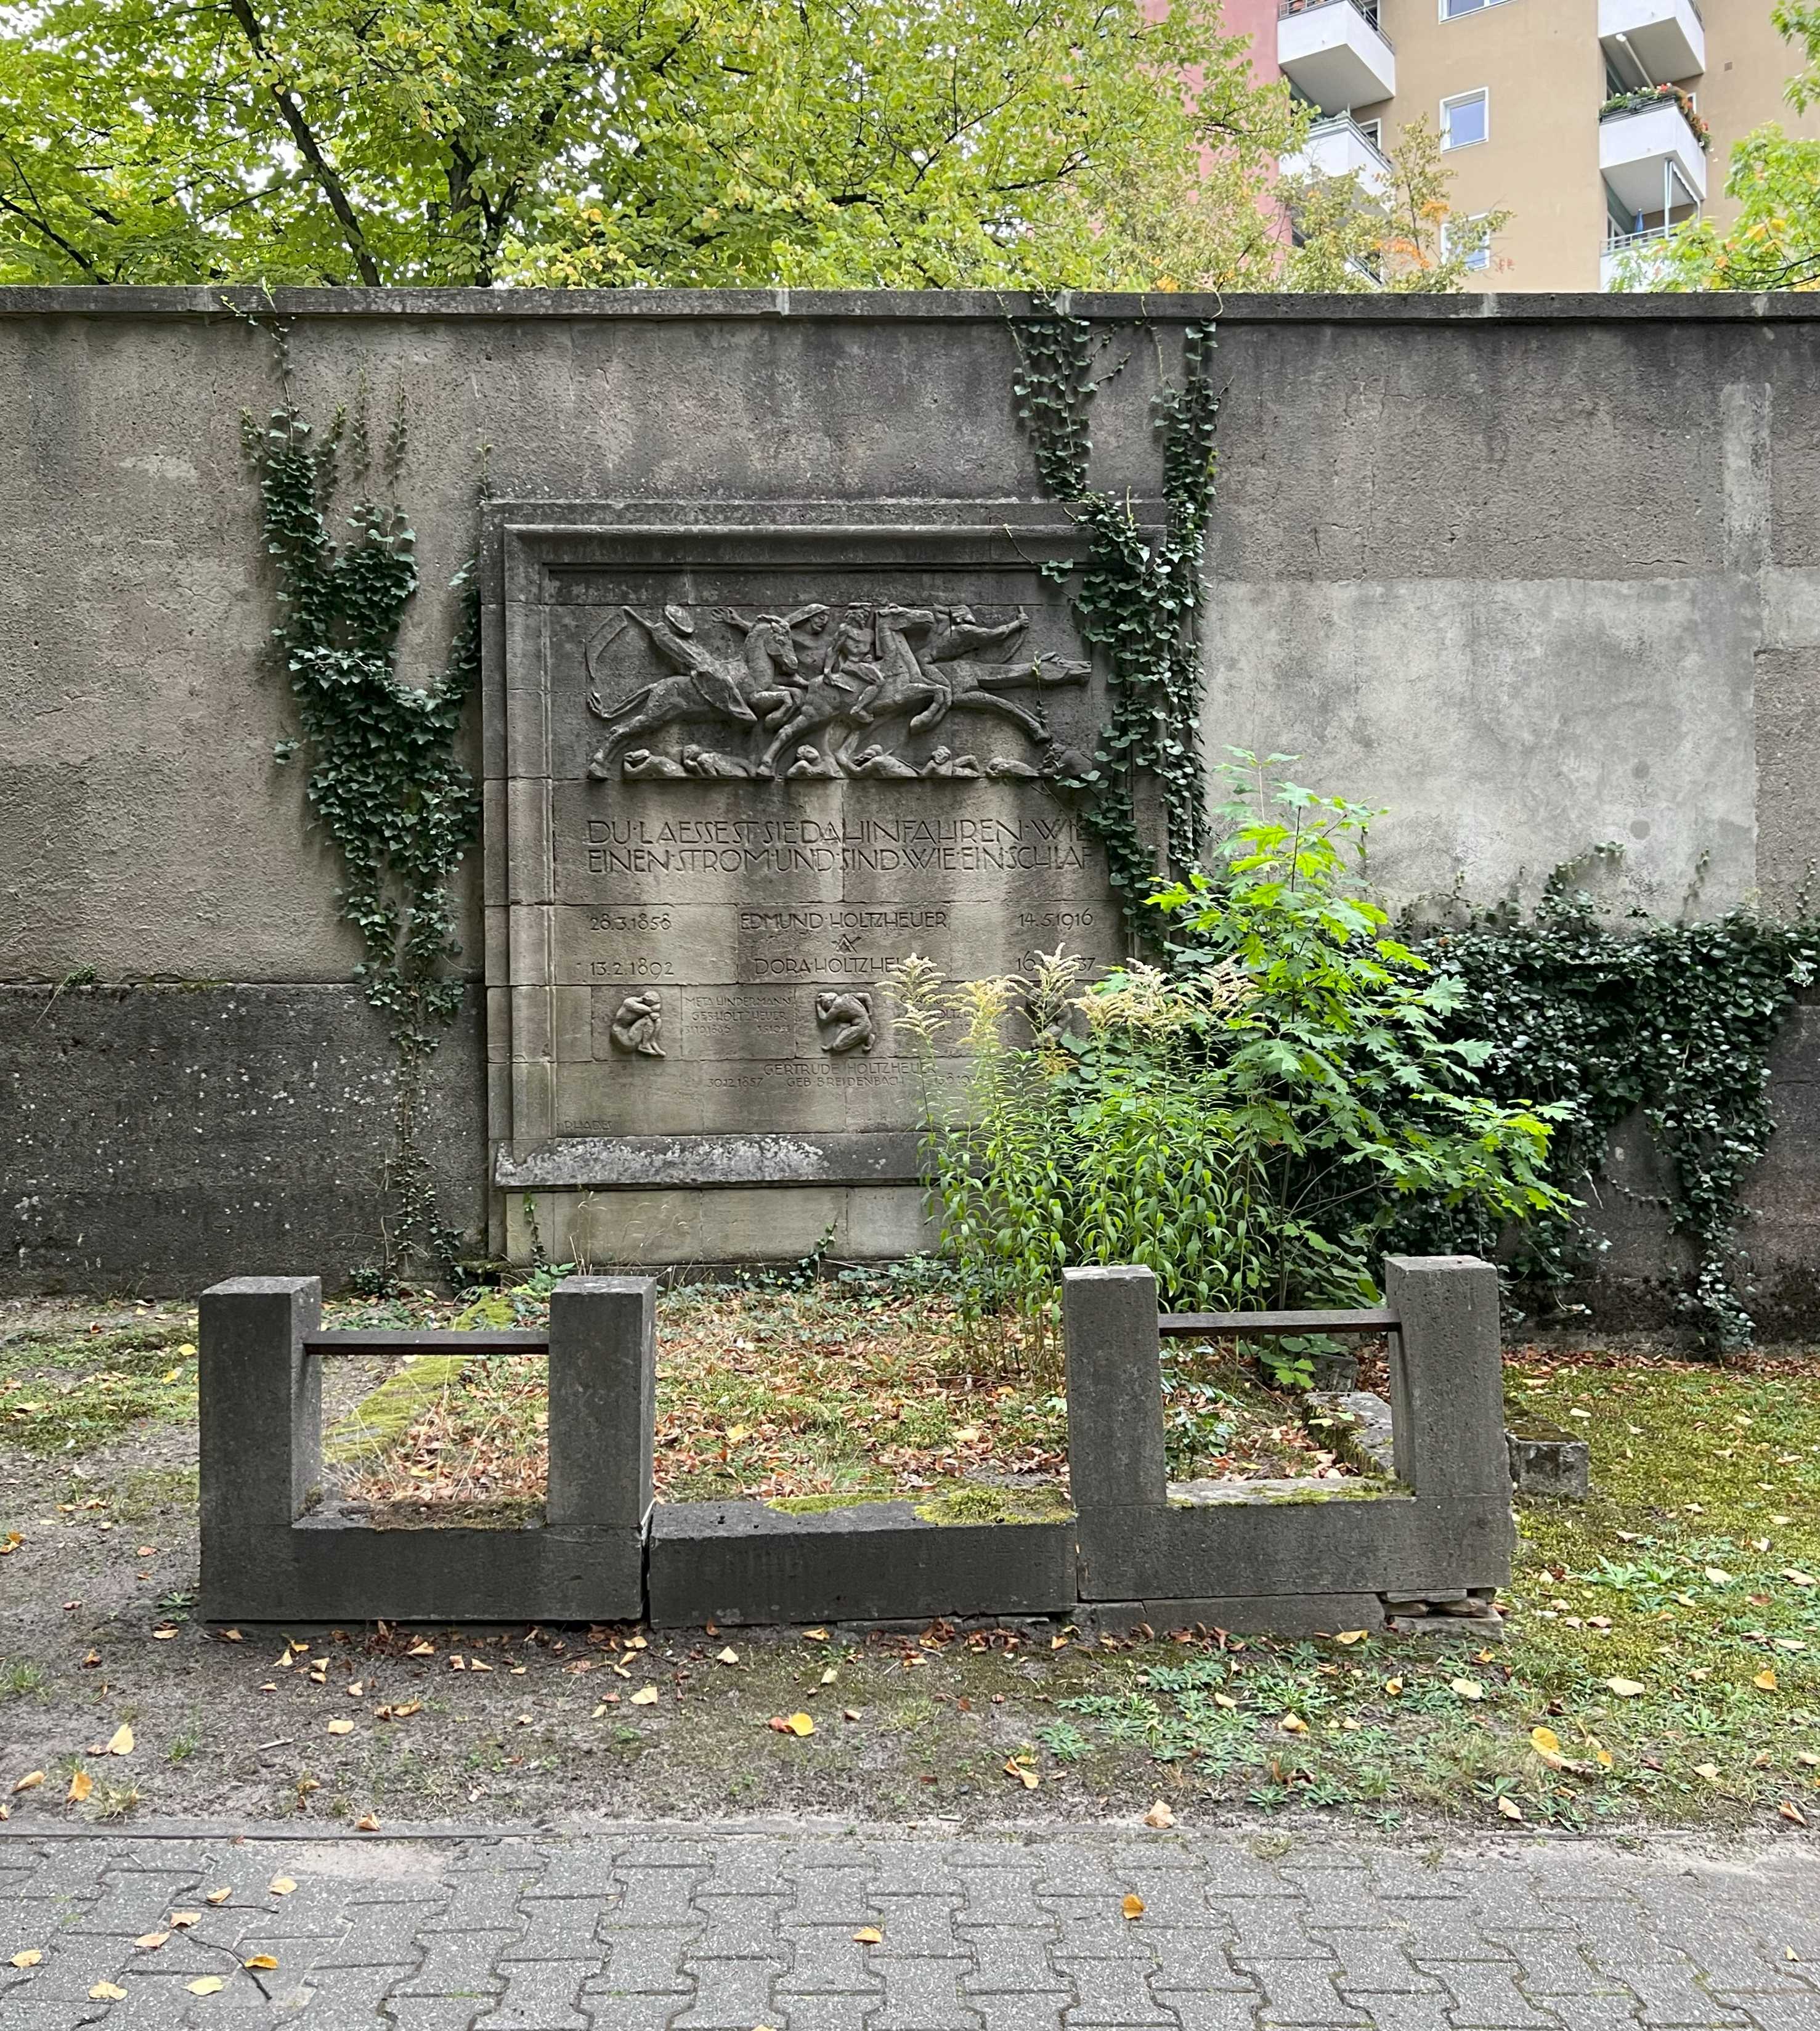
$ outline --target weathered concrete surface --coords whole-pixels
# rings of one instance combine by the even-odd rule
[[[1393,811],[1373,835],[1379,874],[1394,893],[1534,891],[1552,866],[1603,838],[1628,843],[1619,897],[1673,910],[1701,873],[1700,907],[1799,893],[1820,812],[1807,758],[1820,734],[1820,383],[1811,299],[1479,297],[1451,300],[1175,299],[1143,307],[1169,337],[1178,320],[1218,313],[1226,401],[1210,572],[1206,744],[1297,752],[1303,778]],[[128,1049],[84,1065],[61,1153],[9,1154],[3,1178],[10,1278],[184,1286],[281,1251],[325,1272],[377,1254],[378,1120],[339,1096],[381,1088],[387,1060],[379,1033],[301,1098],[288,1071],[296,989],[341,991],[358,954],[333,908],[336,867],[306,819],[302,770],[273,765],[292,710],[265,644],[275,610],[238,425],[278,399],[270,340],[210,290],[14,290],[0,294],[0,411],[14,424],[0,485],[0,688],[13,706],[0,775],[0,979],[54,983],[86,967],[106,983],[154,976],[267,984],[275,999],[241,1001],[238,1061],[253,1086],[287,1099],[258,1115],[200,1093],[199,1135],[131,1132],[167,1101]],[[376,423],[404,395],[412,434],[404,485],[428,587],[404,635],[408,676],[441,663],[453,609],[444,585],[472,550],[482,448],[496,496],[549,499],[1033,502],[1035,471],[1014,412],[1006,299],[743,293],[281,292],[301,405],[320,425],[365,386]],[[595,1259],[698,1256],[711,1238],[734,1255],[808,1243],[832,1219],[846,1253],[883,1252],[914,1233],[914,1193],[832,1179],[793,1197],[787,1223],[632,1191],[564,1210]],[[1767,1310],[1791,1320],[1811,1295],[1820,1179],[1790,1134],[1759,1179],[1751,1247]],[[1114,490],[1154,490],[1156,348],[1143,343],[1095,405],[1096,479]],[[4,1049],[42,1124],[63,1106],[65,1018],[11,1002]],[[466,1041],[445,1055],[437,1161],[478,1196],[479,1067]],[[1803,1121],[1817,1047],[1803,1030],[1778,1060],[1777,1108]],[[478,861],[460,884],[467,960],[479,973]],[[1082,298],[1088,315],[1130,318],[1133,300]]]
[[[350,985],[214,985],[0,988],[0,1176],[5,1179],[0,1288],[28,1291],[130,1288],[158,1295],[184,1293],[252,1264],[322,1275],[337,1288],[352,1269],[380,1260],[385,1166],[392,1149],[394,1072],[383,1020]],[[482,1056],[478,993],[431,1062],[418,1138],[436,1168],[445,1217],[477,1238],[485,1231]]]
[[[1016,1616],[1069,1613],[1075,1601],[1074,1526],[1063,1522],[947,1524],[923,1521],[909,1500],[869,1502],[823,1511],[794,1514],[750,1500],[664,1504],[653,1510],[648,1549],[649,1619],[656,1627],[833,1621],[913,1621],[948,1615]]]

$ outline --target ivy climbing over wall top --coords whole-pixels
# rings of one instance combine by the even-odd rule
[[[449,883],[478,829],[478,792],[455,751],[462,715],[478,678],[479,623],[477,590],[463,573],[462,612],[447,669],[421,687],[402,681],[396,671],[400,629],[419,583],[413,534],[401,507],[365,494],[347,512],[348,540],[337,543],[329,527],[344,464],[356,486],[368,480],[377,461],[389,490],[399,486],[408,438],[402,404],[375,461],[361,403],[351,433],[341,411],[326,432],[316,432],[292,399],[287,370],[283,404],[262,423],[244,419],[243,442],[259,481],[265,543],[277,572],[282,616],[272,638],[288,671],[308,761],[307,800],[341,859],[339,911],[359,934],[363,956],[355,972],[369,1001],[385,1016],[397,1060],[396,1142],[388,1181],[397,1209],[387,1258],[420,1255],[452,1268],[461,1239],[439,1216],[431,1173],[415,1135],[425,1066],[463,1004],[464,984],[448,967],[459,954]],[[275,753],[285,762],[298,743],[281,742]]]
[[[1063,505],[1087,535],[1087,555],[1078,569],[1060,562],[1044,566],[1045,576],[1071,585],[1075,619],[1085,645],[1104,653],[1108,672],[1108,708],[1091,772],[1070,786],[1086,795],[1082,820],[1106,852],[1109,874],[1133,941],[1156,941],[1156,913],[1142,907],[1159,876],[1184,876],[1198,859],[1205,832],[1204,773],[1200,753],[1201,563],[1215,491],[1215,438],[1220,400],[1211,379],[1215,327],[1206,322],[1185,327],[1180,381],[1165,379],[1151,407],[1162,445],[1163,524],[1144,527],[1128,501],[1089,486],[1089,407],[1098,391],[1123,370],[1123,360],[1096,374],[1107,340],[1055,302],[1039,301],[1033,315],[1011,320],[1020,367],[1014,386],[1019,416],[1030,435],[1044,489]],[[1148,837],[1140,799],[1155,798],[1160,838]]]

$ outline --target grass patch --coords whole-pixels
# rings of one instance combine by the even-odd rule
[[[83,1454],[114,1440],[143,1421],[185,1422],[195,1416],[195,1321],[192,1314],[176,1321],[76,1334],[47,1332],[20,1334],[0,1348],[0,1438],[29,1452]]]
[[[1595,1493],[1586,1504],[1520,1499],[1508,1643],[1472,1651],[1409,1638],[1187,1645],[1178,1660],[1156,1662],[1154,1645],[1126,1660],[1088,1660],[1052,1697],[1069,1717],[1069,1756],[1138,1752],[1256,1809],[1327,1805],[1390,1820],[1411,1807],[1571,1828],[1613,1820],[1734,1822],[1762,1813],[1820,1821],[1820,1363],[1756,1362],[1725,1368],[1665,1359],[1517,1348],[1506,1365],[1513,1409],[1590,1437]]]

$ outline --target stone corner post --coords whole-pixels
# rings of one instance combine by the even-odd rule
[[[206,1617],[228,1615],[252,1574],[266,1571],[319,1480],[321,1452],[321,1362],[306,1355],[302,1342],[320,1329],[321,1286],[318,1277],[248,1277],[229,1279],[203,1292],[199,1303],[199,1467],[203,1609]]]
[[[1167,1505],[1156,1281],[1152,1272],[1135,1265],[1064,1270],[1063,1315],[1072,1500],[1077,1512]]]
[[[1452,1503],[1489,1503],[1506,1515],[1510,1504],[1510,1479],[1505,1427],[1498,1279],[1493,1266],[1475,1257],[1386,1257],[1385,1263],[1385,1300],[1402,1323],[1391,1340],[1390,1363],[1394,1463],[1396,1474],[1422,1498]]]
[[[657,1282],[649,1277],[577,1276],[564,1280],[552,1294],[549,1318],[548,1521],[553,1526],[642,1531],[652,1504],[654,1433]]]

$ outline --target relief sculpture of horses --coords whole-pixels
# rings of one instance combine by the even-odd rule
[[[761,710],[774,720],[780,711],[788,712],[799,693],[788,680],[801,673],[797,647],[788,619],[767,614],[747,625],[739,658],[716,658],[694,640],[687,617],[672,608],[654,621],[626,606],[620,613],[643,631],[660,656],[676,673],[654,680],[609,707],[600,695],[596,664],[599,653],[623,630],[612,624],[590,649],[587,708],[613,729],[588,762],[588,776],[600,781],[611,777],[615,755],[627,746],[678,720],[716,717],[749,729],[758,727]]]

